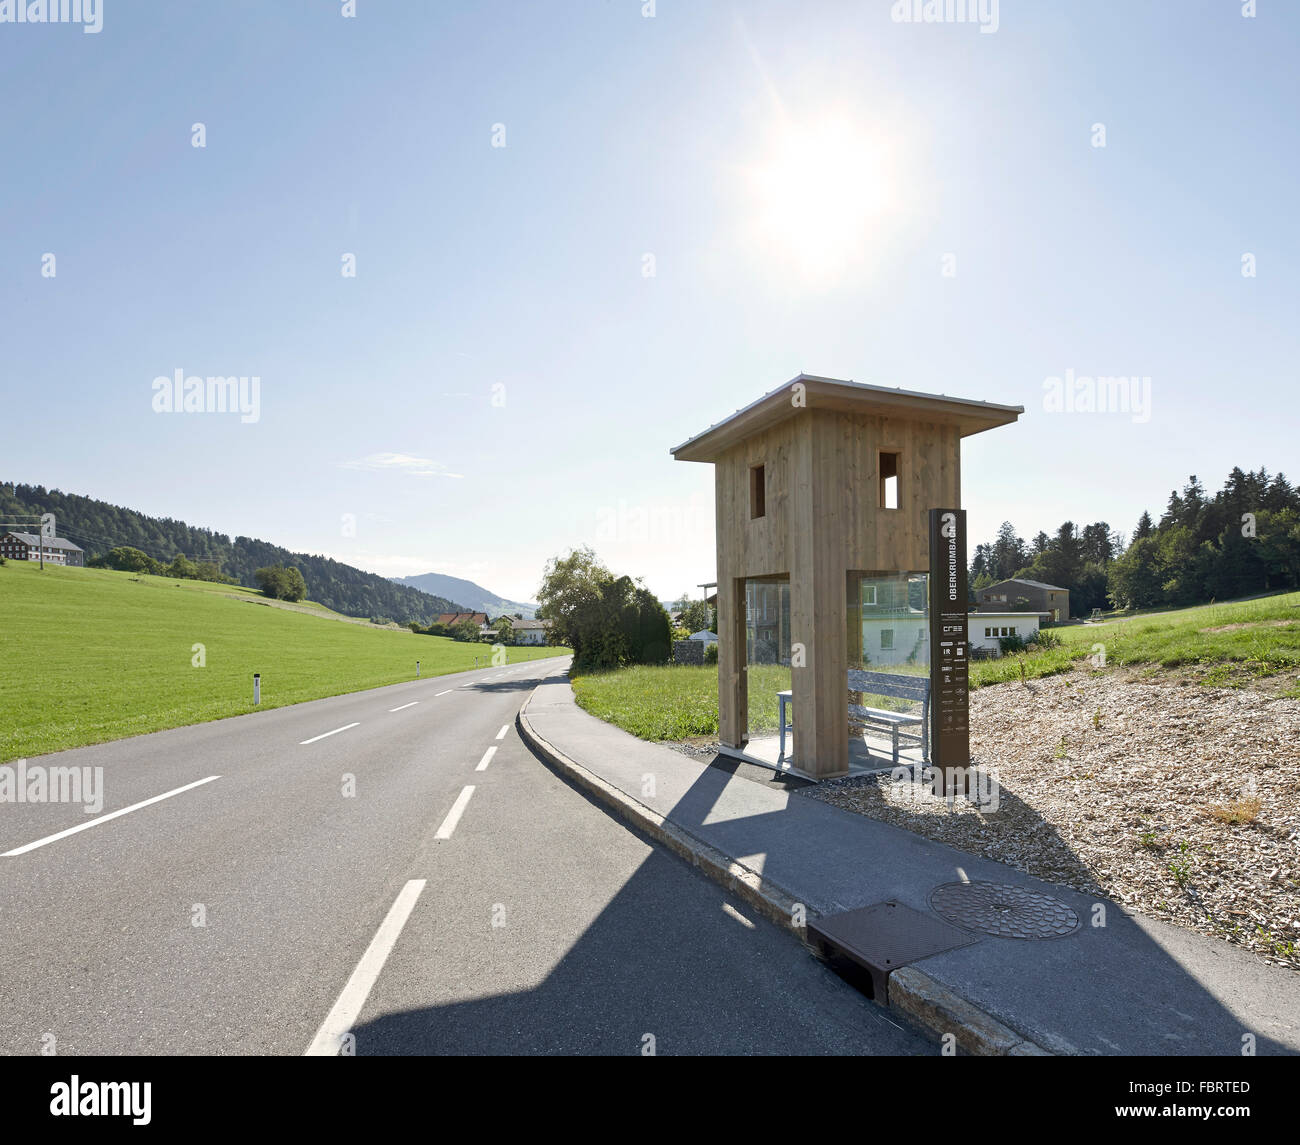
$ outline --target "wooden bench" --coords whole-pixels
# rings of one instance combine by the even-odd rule
[[[848,691],[913,700],[920,704],[920,714],[913,711],[895,711],[849,703],[849,720],[856,726],[888,730],[891,736],[893,762],[898,765],[900,740],[922,745],[922,759],[929,759],[928,735],[930,691],[929,678],[924,676],[850,669],[847,674]],[[919,734],[914,728],[920,724]]]

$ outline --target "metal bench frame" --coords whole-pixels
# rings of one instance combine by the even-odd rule
[[[929,761],[929,720],[930,684],[929,677],[853,669],[847,671],[847,684],[849,692],[881,695],[917,701],[921,706],[920,714],[892,711],[855,704],[849,704],[849,714],[855,725],[864,728],[886,728],[891,734],[893,764],[899,764],[900,740],[921,745],[923,760]],[[920,724],[920,732],[905,730]]]

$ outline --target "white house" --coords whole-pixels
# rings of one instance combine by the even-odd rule
[[[1024,640],[1037,633],[1044,614],[1028,612],[989,612],[981,611],[968,614],[968,635],[971,648],[984,648],[996,653],[1000,652],[1000,638],[1015,635]]]
[[[546,644],[547,630],[550,625],[550,621],[540,620],[523,620],[512,618],[511,622],[515,643],[521,645],[542,645]]]
[[[929,635],[928,618],[924,612],[917,611],[885,616],[864,616],[862,620],[862,662],[869,667],[890,667],[908,663],[929,664]],[[968,614],[968,634],[970,647],[990,650],[995,654],[1000,652],[1000,638],[1015,634],[1026,640],[1038,631],[1042,618],[1039,613],[1015,612],[981,612]]]

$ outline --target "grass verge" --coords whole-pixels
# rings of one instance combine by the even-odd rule
[[[101,570],[48,566],[43,573],[35,565],[13,561],[0,568],[0,762],[251,712],[253,672],[262,674],[262,709],[410,680],[418,658],[424,678],[467,670],[490,660],[490,647],[359,624],[336,623],[331,613],[249,606],[256,594],[208,584]],[[508,663],[567,654],[567,649],[540,647],[507,648]]]

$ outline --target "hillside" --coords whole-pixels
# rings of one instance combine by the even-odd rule
[[[1167,669],[1208,686],[1276,688],[1281,694],[1300,699],[1300,593],[1293,592],[1160,612],[1142,613],[1101,623],[1085,623],[1049,629],[1060,642],[1049,647],[972,663],[970,681],[972,689],[991,684],[1069,672],[1077,661],[1097,662],[1104,654],[1105,666],[1140,666],[1148,674]]]
[[[250,712],[252,673],[262,673],[262,709],[411,680],[419,658],[422,679],[469,669],[491,657],[489,646],[339,621],[330,612],[279,608],[253,594],[226,586],[102,570],[50,566],[43,572],[33,563],[12,561],[0,568],[0,597],[4,602],[4,654],[0,658],[0,690],[5,718],[0,723],[0,762]],[[509,663],[564,654],[564,649],[511,647],[505,651]]]
[[[467,610],[468,604],[429,593],[321,556],[293,552],[267,542],[238,535],[234,538],[168,518],[156,518],[95,499],[29,485],[0,483],[0,524],[49,512],[56,514],[58,535],[67,537],[86,550],[88,560],[117,546],[132,546],[165,563],[180,553],[195,561],[213,561],[224,573],[251,587],[257,568],[278,564],[298,566],[306,580],[310,599],[332,610],[354,617],[386,617],[403,624],[413,620],[427,626],[442,612]]]
[[[519,613],[526,619],[533,619],[538,605],[508,600],[471,581],[437,573],[428,573],[393,579],[395,583],[405,585],[436,596],[454,599],[467,611],[483,611],[493,618],[505,614],[512,615]]]

